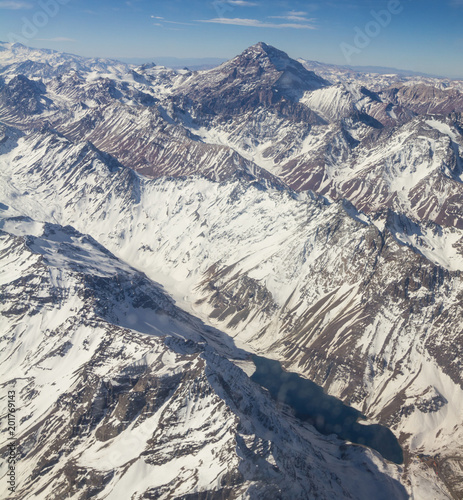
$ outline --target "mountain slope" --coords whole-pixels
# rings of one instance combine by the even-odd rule
[[[321,88],[330,84],[314,73],[308,71],[298,62],[289,58],[285,53],[263,43],[259,43],[246,50],[238,56],[214,69],[194,74],[174,90],[174,95],[181,99],[185,96],[193,101],[198,103],[205,113],[226,113],[234,115],[253,110],[262,105],[277,109],[281,113],[291,118],[296,117],[311,121],[319,121],[317,116],[306,111],[305,116],[301,116],[304,109],[297,105],[297,95],[302,92]]]
[[[20,468],[17,496],[47,498],[186,498],[205,496],[235,498],[311,498],[356,497],[360,481],[362,494],[368,496],[382,483],[382,498],[406,498],[402,487],[383,473],[396,474],[392,466],[385,467],[374,455],[360,448],[338,448],[341,443],[322,437],[281,409],[242,371],[203,342],[210,334],[198,321],[179,311],[157,286],[113,256],[99,244],[69,227],[39,223],[27,218],[1,219],[1,259],[9,271],[1,273],[2,313],[2,381],[15,391],[18,403],[18,439],[21,444]]]
[[[461,370],[461,271],[449,271],[414,251],[411,221],[390,212],[385,220],[370,220],[347,203],[324,204],[323,200],[239,179],[218,183],[202,178],[146,180],[87,145],[74,145],[48,131],[20,138],[16,147],[3,157],[4,167],[3,199],[9,214],[33,213],[42,219],[73,225],[95,237],[122,258],[165,286],[182,305],[226,332],[239,344],[284,360],[287,367],[310,377],[334,395],[357,407],[372,420],[389,425],[407,450],[407,479],[417,492],[428,472],[421,470],[415,455],[420,452],[455,456],[461,453],[458,437],[463,431],[459,418],[462,387]]]

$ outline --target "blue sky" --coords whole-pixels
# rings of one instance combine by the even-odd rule
[[[425,72],[432,74],[463,78],[463,0],[336,0],[321,2],[278,0],[169,0],[165,1],[147,0],[0,0],[0,41],[21,41],[30,46],[51,48],[86,56],[154,59],[164,56],[230,58],[256,42],[263,41],[284,50],[291,56],[339,64],[386,66]]]

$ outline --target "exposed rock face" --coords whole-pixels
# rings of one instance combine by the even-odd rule
[[[388,101],[409,110],[418,115],[430,114],[447,115],[455,112],[460,113],[463,111],[463,95],[461,91],[451,88],[445,89],[437,88],[434,86],[423,84],[417,84],[406,86],[394,87],[387,89],[381,93]]]
[[[206,114],[231,115],[237,115],[247,112],[254,111],[261,106],[274,110],[279,114],[307,124],[323,122],[315,114],[297,102],[297,95],[327,86],[330,84],[312,72],[308,71],[299,63],[289,58],[285,53],[263,43],[259,43],[245,51],[240,55],[216,68],[205,73],[194,75],[174,91],[174,96],[186,96],[192,101],[191,106],[197,110]]]
[[[18,117],[25,117],[38,114],[43,110],[43,105],[41,101],[41,95],[45,94],[45,89],[44,85],[30,80],[22,75],[18,75],[0,90],[0,105],[10,109],[17,114]]]

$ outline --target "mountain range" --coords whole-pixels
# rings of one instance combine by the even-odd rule
[[[203,71],[175,70],[149,63],[137,66],[104,59],[94,59],[0,43],[0,125],[1,351],[2,388],[15,387],[18,403],[18,498],[248,498],[459,499],[463,493],[463,208],[463,82],[416,75],[372,74],[295,59],[262,41],[217,67]],[[280,362],[285,371],[312,381],[366,418],[358,424],[389,428],[403,451],[403,460],[390,460],[375,449],[346,441],[339,433],[321,434],[318,422],[301,419],[282,394],[276,396],[256,381],[256,355]],[[7,438],[3,434],[0,452],[5,458]]]

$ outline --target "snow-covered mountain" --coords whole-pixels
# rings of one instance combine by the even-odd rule
[[[330,85],[280,51],[261,43],[215,69],[201,72],[179,72],[146,65],[135,70],[127,68],[125,73],[101,73],[88,69],[38,80],[18,75],[10,79],[0,91],[0,107],[4,124],[30,129],[49,125],[73,140],[89,140],[99,148],[113,155],[123,163],[151,177],[201,174],[215,180],[223,180],[237,171],[268,178],[270,172],[298,191],[312,190],[334,200],[346,198],[363,210],[374,213],[387,206],[417,220],[424,219],[448,226],[463,227],[458,205],[462,203],[461,180],[461,163],[463,94],[455,87],[443,88],[410,81],[404,86],[372,91],[357,83]]]
[[[359,83],[374,91],[379,90],[396,85],[405,85],[408,81],[412,85],[421,83],[442,88],[453,87],[463,90],[463,81],[449,78],[438,77],[405,70],[401,70],[393,68],[377,67],[364,67],[342,66],[313,61],[300,58],[298,61],[307,69],[314,72],[332,83]]]
[[[117,75],[126,73],[129,69],[129,65],[114,60],[99,58],[88,58],[60,52],[48,49],[36,49],[24,46],[20,43],[12,43],[0,42],[0,58],[1,74],[4,78],[10,76],[22,75],[44,78],[48,78],[73,71],[83,71]]]
[[[384,498],[458,498],[458,463],[463,454],[462,220],[461,91],[428,82],[406,82],[404,87],[366,88],[364,82],[330,83],[278,50],[261,43],[215,69],[200,72],[176,71],[151,65],[101,72],[84,61],[68,74],[14,74],[12,53],[0,92],[0,193],[5,269],[3,354],[17,368],[5,380],[15,379],[27,404],[23,427],[27,468],[21,479],[25,495],[38,494],[45,498],[78,497],[84,476],[92,478],[85,493],[91,497],[203,498],[207,491],[226,498],[380,498],[371,491],[384,491]],[[371,423],[381,423],[392,430],[405,451],[405,467],[390,465],[376,452],[346,447],[300,422],[246,376],[254,370],[250,352],[280,360],[285,368],[314,380],[328,392],[361,411]],[[134,490],[139,477],[147,478]]]
[[[365,497],[373,494],[380,483],[382,498],[405,498],[405,489],[388,475],[398,476],[398,467],[384,466],[376,456],[360,447],[345,447],[341,441],[323,437],[276,406],[267,394],[223,354],[243,357],[239,350],[223,345],[215,332],[176,308],[171,299],[157,285],[110,254],[104,247],[68,226],[39,223],[24,217],[0,219],[1,258],[5,265],[1,277],[2,309],[2,382],[17,393],[21,468],[18,477],[17,498],[159,498],[216,495],[252,498],[279,497],[284,492],[294,498],[309,498],[315,493],[321,498],[356,498],[359,489]]]

